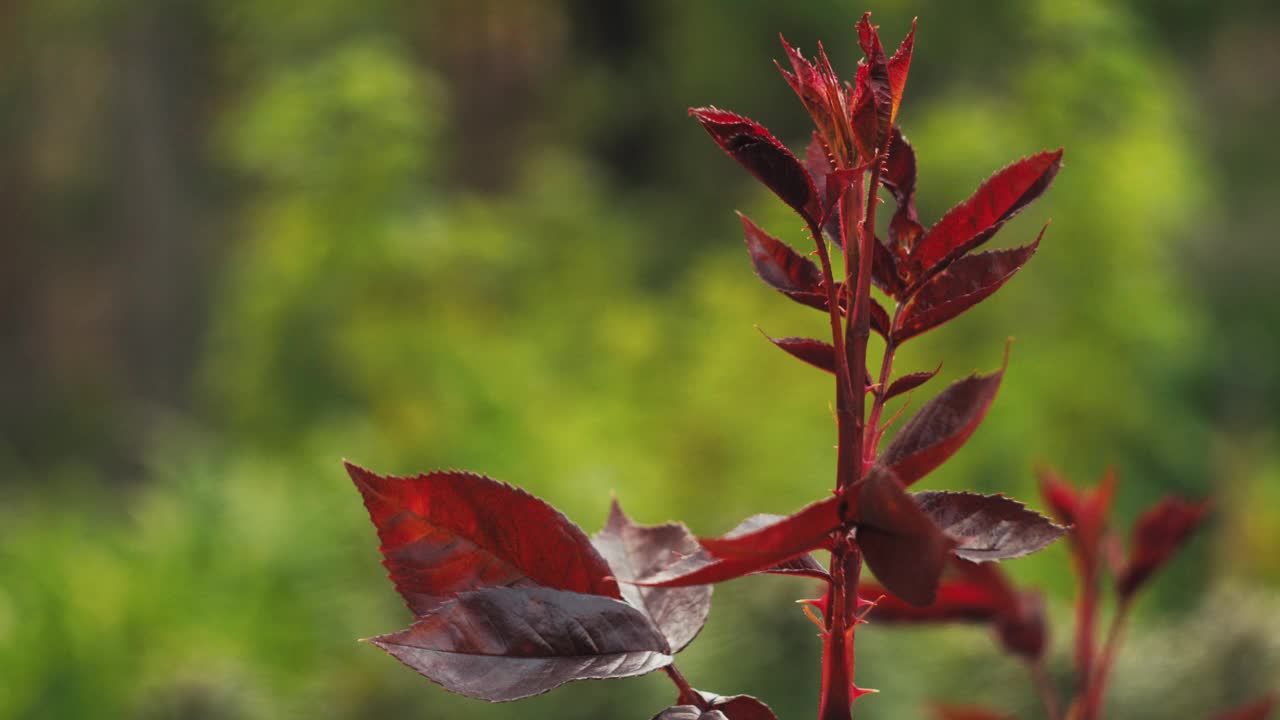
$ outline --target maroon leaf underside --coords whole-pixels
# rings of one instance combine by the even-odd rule
[[[963,492],[929,491],[914,494],[915,499],[924,513],[958,544],[954,551],[957,556],[973,562],[988,562],[1022,557],[1041,550],[1065,534],[1066,528],[1056,525],[1041,515],[1026,508],[1025,504],[1001,495],[985,495]]]
[[[724,697],[705,692],[698,691],[707,707],[705,711],[694,705],[681,705],[668,708],[653,718],[653,720],[777,720],[776,716],[766,704],[751,696],[743,695]]]
[[[807,553],[815,544],[803,543],[809,546],[789,552],[783,551],[773,555],[758,556],[749,553],[743,556],[729,559],[719,558],[704,548],[649,576],[638,579],[635,584],[654,587],[681,587],[721,582],[759,573],[805,576],[828,580],[826,570]],[[747,536],[756,531],[765,530],[788,520],[786,516],[770,514],[758,514],[745,519],[721,539]],[[825,544],[827,537],[823,533],[818,539],[818,544]],[[832,498],[825,501],[834,509],[837,499]]]
[[[659,588],[638,586],[629,582],[656,572],[700,550],[695,538],[683,524],[671,523],[654,526],[637,526],[625,513],[616,499],[611,504],[609,517],[603,529],[592,537],[593,544],[608,563],[619,581],[623,599],[646,615],[659,629],[667,640],[673,653],[681,651],[695,638],[705,624],[711,606],[712,586],[695,586],[684,588]]]
[[[896,435],[879,460],[894,471],[904,486],[909,486],[941,464],[967,442],[984,417],[996,395],[1004,369],[988,375],[974,375],[954,383],[920,409]]]
[[[622,598],[611,569],[581,529],[552,506],[518,488],[476,474],[453,471],[434,472],[414,477],[382,476],[347,462],[345,467],[360,491],[379,536],[385,565],[393,582],[415,616],[426,614],[459,593],[487,587],[535,585],[614,598]]]
[[[451,691],[474,698],[496,702],[516,700],[543,693],[572,680],[632,677],[658,669],[672,662],[669,646],[656,627],[638,610],[620,600],[537,587],[491,588],[462,594],[440,606],[403,631],[372,638],[371,642],[409,667]]]
[[[1208,514],[1208,502],[1195,503],[1171,497],[1166,498],[1142,515],[1135,526],[1129,560],[1117,578],[1117,590],[1122,597],[1130,597],[1177,552]]]
[[[993,294],[1021,268],[1034,254],[1045,231],[1043,227],[1035,241],[1029,245],[1013,249],[988,252],[962,257],[921,287],[909,304],[898,327],[893,330],[894,341],[900,343],[948,322]]]
[[[1060,168],[1062,153],[1061,149],[1051,152],[1044,152],[1015,162],[993,175],[968,199],[952,209],[920,238],[910,256],[911,274],[915,282],[921,282],[947,267],[951,262],[990,239],[1003,224],[1044,193]]]
[[[893,381],[885,394],[885,401],[915,389],[922,385],[939,373],[942,367],[941,362],[936,369],[932,371],[928,371],[912,373],[901,376]]]
[[[748,118],[712,107],[690,109],[690,113],[725,151],[786,203],[803,216],[816,222],[820,214],[817,195],[813,182],[798,159],[766,129]]]
[[[934,601],[942,572],[955,544],[919,507],[912,496],[906,492],[892,471],[878,465],[872,467],[865,480],[856,487],[857,497],[854,521],[857,527],[857,541],[867,565],[879,580],[890,592],[916,606],[927,606]]]

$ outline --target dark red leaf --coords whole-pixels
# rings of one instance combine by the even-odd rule
[[[910,258],[913,276],[919,283],[946,268],[951,262],[985,242],[997,232],[1002,225],[1042,194],[1047,189],[1061,166],[1062,150],[1045,152],[1017,161],[992,176],[973,196],[951,210],[920,239],[913,249]]]
[[[905,288],[905,284],[900,275],[899,263],[893,251],[886,247],[880,239],[876,238],[874,242],[873,249],[872,279],[875,285],[892,298],[900,298]]]
[[[834,170],[829,151],[818,131],[813,131],[811,140],[806,149],[803,165],[813,181],[818,198],[826,198],[827,190],[827,178]]]
[[[669,664],[672,660],[666,640],[640,611],[623,602],[608,598],[537,587],[513,588],[502,587],[465,593],[433,610],[405,630],[369,640],[416,671],[450,691],[486,701],[510,701],[540,694],[572,680],[629,677],[644,674]]]
[[[458,593],[486,587],[540,585],[568,591],[622,598],[612,570],[580,528],[547,503],[517,488],[479,475],[447,470],[408,478],[378,475],[348,462],[345,467],[360,491],[379,535],[385,568],[414,615],[423,615]]]
[[[961,257],[922,286],[909,303],[899,326],[894,331],[894,340],[900,343],[951,320],[991,295],[1009,279],[1033,256],[1045,231],[1043,227],[1036,240],[1029,245],[1013,249],[988,252]]]
[[[813,262],[776,238],[765,232],[744,215],[739,214],[743,224],[745,241],[756,273],[766,284],[784,293],[811,293],[821,295],[824,310],[826,294],[822,289],[822,273]]]
[[[767,705],[755,697],[743,694],[731,696],[721,696],[703,691],[699,691],[705,701],[711,705],[711,711],[721,712],[729,720],[777,720],[776,716]]]
[[[815,367],[833,374],[836,372],[836,363],[835,350],[832,344],[813,339],[791,337],[787,338],[774,338],[766,334],[766,338],[775,345],[789,354]]]
[[[1090,575],[1101,561],[1101,545],[1106,528],[1117,479],[1114,470],[1108,470],[1099,486],[1091,489],[1077,489],[1051,470],[1041,469],[1040,474],[1041,492],[1049,507],[1050,511],[1062,524],[1071,526],[1068,535],[1077,569],[1083,575]]]
[[[923,607],[912,605],[874,584],[865,583],[859,587],[859,595],[869,601],[878,601],[869,616],[872,621],[884,623],[975,622],[989,622],[998,616],[1004,604],[1004,598],[990,589],[972,581],[961,579],[949,579],[940,582],[935,602]]]
[[[710,610],[712,589],[709,585],[674,589],[637,586],[629,582],[654,573],[686,556],[697,553],[700,549],[695,538],[683,524],[671,523],[654,526],[635,525],[615,499],[611,505],[609,517],[603,529],[591,538],[595,547],[608,562],[620,584],[623,599],[644,613],[659,629],[667,640],[674,654],[683,649],[694,639],[705,623]]]
[[[869,309],[869,313],[870,329],[884,337],[888,336],[891,320],[886,310],[873,298],[869,298],[870,302]]]
[[[1039,514],[1026,508],[1024,504],[1002,495],[983,495],[965,492],[928,491],[915,494],[915,499],[925,513],[958,544],[954,551],[957,556],[975,562],[985,562],[1021,557],[1038,551],[1059,539],[1067,529],[1055,524]]]
[[[832,497],[811,504],[791,515],[761,522],[749,522],[763,516],[755,516],[720,538],[699,538],[699,544],[715,558],[730,560],[767,560],[761,567],[770,566],[825,544],[829,534],[842,523],[838,513],[839,498]]]
[[[680,587],[721,582],[752,574],[768,573],[815,576],[814,572],[799,572],[795,570],[808,564],[802,559],[810,549],[826,543],[826,534],[820,534],[816,543],[802,542],[802,548],[789,552],[783,550],[777,553],[758,555],[749,551],[731,559],[718,558],[705,549],[684,558],[659,572],[637,580],[637,584],[656,587]],[[799,516],[807,520],[830,512],[833,518],[838,500],[834,497],[811,506],[790,517],[768,514],[755,515],[746,519],[722,538],[709,542],[733,545],[734,539],[751,538],[758,532],[764,532],[768,540],[771,530],[782,524],[784,529],[790,529],[803,538],[803,527],[785,524]]]
[[[942,368],[941,362],[938,367],[933,371],[911,373],[899,377],[891,383],[885,395],[885,401],[892,398],[915,389],[934,377]]]
[[[959,570],[958,577],[945,578],[940,584],[936,601],[927,607],[914,607],[877,586],[864,584],[859,589],[860,596],[869,601],[878,601],[870,617],[877,622],[901,623],[972,622],[991,624],[1005,649],[1014,654],[1033,660],[1041,656],[1046,645],[1047,634],[1043,600],[1038,593],[1015,591],[998,566],[993,564],[977,564],[955,558],[951,565]]]
[[[891,134],[890,142],[881,182],[894,198],[897,208],[889,226],[889,248],[893,251],[910,251],[923,232],[915,206],[915,196],[917,176],[916,158],[912,147],[898,128],[894,127]]]
[[[936,705],[932,708],[934,716],[937,720],[1016,720],[1015,716],[978,706]]]
[[[909,486],[935,468],[957,451],[968,440],[982,420],[995,397],[1004,369],[988,375],[974,375],[954,383],[923,407],[899,432],[880,458],[880,462],[891,468],[905,486]]]
[[[1140,517],[1135,527],[1128,563],[1117,577],[1117,590],[1122,597],[1131,597],[1182,545],[1207,516],[1209,507],[1207,502],[1192,502],[1172,497],[1164,499]]]
[[[653,720],[778,720],[767,705],[755,698],[747,695],[724,697],[704,692],[699,692],[708,708],[704,710],[694,705],[679,705],[668,708],[653,718]]]
[[[806,553],[777,564],[761,572],[770,574],[803,576],[830,582],[830,575],[826,568],[810,554]]]
[[[712,107],[691,108],[689,112],[724,150],[790,206],[802,215],[816,222],[820,215],[818,199],[812,179],[792,153],[763,127],[751,120],[737,114]]]
[[[1265,720],[1270,717],[1277,704],[1277,696],[1273,693],[1253,702],[1214,715],[1213,720]]]
[[[917,606],[926,606],[934,601],[941,573],[955,543],[920,508],[910,494],[906,493],[892,471],[876,464],[869,470],[865,479],[851,489],[856,495],[856,502],[851,505],[852,519],[857,524],[857,541],[867,565],[890,592]]]
[[[888,83],[892,100],[890,118],[891,124],[896,121],[896,117],[904,92],[913,52],[916,24],[913,19],[912,28],[892,57],[887,62]]]
[[[786,54],[794,72],[787,71],[778,63],[778,69],[801,100],[814,122],[828,150],[836,157],[844,160],[846,165],[853,165],[853,140],[848,135],[847,124],[840,119],[847,116],[848,99],[845,87],[831,68],[830,63],[820,45],[821,65],[811,62],[797,49],[790,46],[784,38],[780,38]]]
[[[859,39],[865,58],[859,66],[855,83],[857,91],[854,102],[853,117],[854,136],[863,158],[868,160],[885,147],[892,121],[894,102],[886,57],[876,28],[870,24],[870,13],[866,13],[857,25]],[[905,84],[905,73],[902,78]]]

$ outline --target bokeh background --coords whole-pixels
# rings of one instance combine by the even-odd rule
[[[734,208],[791,241],[802,241],[798,220],[716,149],[684,109],[709,102],[751,115],[798,147],[807,139],[806,116],[772,66],[779,31],[810,53],[823,38],[836,64],[850,74],[858,56],[853,24],[864,8],[846,1],[338,0],[5,0],[0,6],[0,718],[648,718],[672,697],[664,677],[575,684],[523,704],[489,705],[451,696],[356,639],[402,627],[409,618],[382,573],[372,527],[339,462],[344,456],[389,473],[462,466],[528,487],[594,532],[613,492],[644,523],[683,518],[697,533],[719,533],[752,512],[792,510],[825,491],[833,474],[830,380],[786,358],[756,333],[822,335],[824,318],[763,288],[749,269]],[[1088,484],[1113,464],[1121,475],[1117,514],[1125,523],[1164,492],[1215,499],[1216,518],[1141,601],[1110,701],[1116,718],[1196,717],[1275,687],[1280,672],[1280,303],[1276,301],[1280,7],[1268,0],[1032,0],[1006,3],[884,0],[871,8],[892,46],[920,16],[917,50],[900,122],[921,156],[920,215],[928,224],[1004,163],[1046,147],[1066,146],[1066,164],[1050,194],[1002,232],[1000,243],[1025,243],[1047,217],[1054,221],[1036,259],[991,301],[900,354],[903,371],[944,366],[942,382],[998,366],[1006,336],[1017,337],[1002,394],[975,440],[926,485],[1008,492],[1037,504],[1033,467],[1049,464]],[[813,590],[788,578],[750,578],[719,588],[711,622],[680,663],[700,688],[761,695],[784,719],[812,716],[820,644],[791,600]],[[1036,718],[1035,698],[1019,664],[997,653],[985,631],[871,628],[860,634],[859,681],[883,692],[858,704],[862,718],[918,718],[928,700],[978,701]],[[1065,684],[1072,580],[1064,547],[1010,565],[1010,571],[1045,588],[1058,627],[1050,666]]]

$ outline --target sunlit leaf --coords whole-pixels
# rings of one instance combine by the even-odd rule
[[[555,508],[522,490],[477,474],[455,471],[439,471],[413,477],[382,476],[347,462],[346,469],[360,491],[379,536],[385,565],[394,584],[416,616],[424,614],[456,594],[485,587],[542,585],[562,590],[622,598],[612,570],[593,546],[585,533]]]
[[[690,108],[689,113],[699,121],[704,128],[723,149],[797,212],[816,222],[820,214],[818,198],[811,178],[797,158],[767,130],[753,121],[737,114],[712,107]]]
[[[1008,559],[1025,556],[1043,549],[1063,535],[1067,530],[1028,508],[1022,503],[1002,495],[987,495],[965,492],[928,491],[915,494],[915,499],[925,513],[957,543],[954,551],[957,556],[975,562],[983,562]]]

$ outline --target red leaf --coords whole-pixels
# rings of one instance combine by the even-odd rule
[[[900,298],[906,286],[900,275],[900,269],[898,260],[894,253],[877,237],[874,242],[873,249],[872,279],[875,285],[892,298]]]
[[[1052,513],[1062,524],[1071,526],[1068,535],[1077,569],[1084,576],[1090,575],[1099,564],[1101,547],[1117,479],[1114,470],[1108,470],[1099,486],[1091,489],[1077,489],[1051,470],[1041,469],[1040,474],[1041,491]]]
[[[887,68],[889,87],[892,98],[890,120],[891,124],[896,121],[896,117],[904,92],[914,46],[916,24],[913,19],[912,28],[892,57],[887,61]]]
[[[894,594],[917,606],[926,606],[934,601],[943,567],[955,544],[920,508],[891,471],[876,464],[870,469],[865,479],[853,487],[857,500],[852,506],[853,520],[857,526],[857,541],[867,565],[881,582]]]
[[[1191,502],[1169,496],[1141,516],[1135,526],[1128,565],[1117,576],[1117,590],[1123,598],[1131,597],[1182,545],[1206,517],[1209,507],[1207,502]]]
[[[918,372],[901,376],[891,383],[884,397],[886,401],[892,398],[915,389],[934,377],[943,368],[941,363],[934,371]]]
[[[916,336],[953,319],[995,292],[1023,266],[1035,252],[1047,227],[1047,223],[1034,242],[1020,248],[988,252],[961,257],[922,286],[909,303],[899,327],[894,330],[894,340],[899,343]]]
[[[655,716],[652,720],[778,720],[768,706],[756,698],[746,695],[723,697],[699,691],[707,707],[706,711],[694,705],[681,705],[670,707]]]
[[[870,15],[868,11],[858,23],[859,39],[865,58],[859,66],[856,78],[857,94],[854,101],[853,120],[854,136],[863,159],[870,159],[885,146],[894,110],[894,101],[886,57],[876,28],[870,24]],[[902,78],[905,84],[905,73]]]
[[[927,404],[900,430],[879,460],[894,471],[904,485],[908,486],[927,474],[956,452],[971,436],[985,415],[995,397],[1004,369],[988,375],[974,375],[954,383]]]
[[[921,238],[912,251],[910,259],[913,276],[919,283],[939,272],[957,258],[985,242],[996,233],[1003,224],[1036,199],[1047,189],[1061,166],[1062,150],[1045,152],[1015,162],[994,175],[971,197],[951,210]]]
[[[379,535],[384,562],[394,583],[415,615],[425,614],[456,594],[485,587],[542,585],[562,590],[622,598],[612,571],[582,530],[550,505],[518,488],[475,474],[453,471],[436,472],[409,478],[378,475],[348,462],[346,469],[360,491]]]
[[[1025,556],[1043,549],[1063,535],[1067,529],[1051,522],[1039,514],[1026,508],[1025,504],[1001,495],[985,495],[963,492],[928,491],[915,494],[915,499],[925,513],[958,544],[954,551],[957,556],[975,562],[984,562],[1008,559]]]
[[[894,251],[911,249],[924,230],[919,222],[914,200],[917,176],[916,156],[912,147],[898,128],[893,127],[881,182],[894,198],[897,208],[889,226],[889,247]]]
[[[817,223],[820,213],[818,198],[812,179],[792,153],[763,127],[751,120],[737,114],[712,107],[691,108],[689,112],[724,150],[801,215]]]
[[[1265,720],[1270,717],[1277,704],[1277,696],[1273,693],[1251,703],[1218,713],[1214,716],[1212,720]]]
[[[797,568],[809,564],[799,558],[807,555],[808,550],[825,543],[826,535],[822,533],[816,544],[800,543],[806,547],[789,552],[783,551],[776,554],[757,555],[753,553],[745,553],[737,557],[727,559],[714,556],[705,548],[652,575],[636,580],[637,584],[655,587],[681,587],[721,582],[756,573],[767,573],[815,576],[814,572],[797,572]],[[747,518],[722,538],[711,542],[732,543],[733,538],[749,538],[759,531],[766,531],[793,518],[770,514],[759,514]],[[811,511],[820,505],[820,512],[805,517],[826,513],[829,505],[833,518],[838,500],[834,497],[805,509]]]
[[[869,312],[870,328],[879,334],[883,337],[887,337],[889,332],[889,328],[891,321],[887,312],[874,298],[870,298]]]
[[[829,151],[847,164],[853,164],[853,139],[848,136],[847,125],[842,119],[848,115],[848,98],[844,83],[835,75],[825,54],[819,45],[822,62],[821,66],[810,61],[780,37],[785,52],[794,72],[787,71],[778,63],[778,69],[799,97],[812,118]]]
[[[999,712],[991,709],[978,706],[935,705],[932,712],[937,720],[1016,720],[1015,716]]]
[[[771,516],[755,516],[720,538],[700,538],[698,543],[714,557],[729,560],[765,560],[760,567],[770,566],[825,544],[829,534],[842,524],[838,512],[839,498],[832,497],[811,504],[791,515],[776,519]]]
[[[826,294],[822,290],[822,274],[814,263],[781,241],[765,232],[744,215],[739,214],[743,224],[745,240],[755,272],[766,284],[784,293],[810,293],[821,294],[824,310]]]
[[[790,337],[786,338],[774,338],[762,332],[769,341],[789,354],[815,367],[833,374],[836,372],[836,360],[834,347],[830,344],[814,339]]]
[[[654,526],[640,526],[633,523],[615,499],[611,505],[609,517],[603,529],[591,538],[595,547],[608,562],[620,584],[623,599],[646,615],[667,639],[673,653],[679,652],[694,639],[705,623],[710,610],[712,589],[709,585],[675,589],[643,587],[628,582],[656,572],[681,558],[700,551],[696,539],[683,524],[671,523]]]
[[[922,608],[914,607],[889,593],[879,598],[884,589],[863,584],[859,591],[861,596],[872,601],[879,599],[870,617],[877,622],[905,623],[952,622],[984,622],[992,625],[1003,647],[1011,653],[1033,660],[1042,656],[1047,640],[1046,622],[1042,598],[1035,592],[1018,592],[1013,589],[998,566],[993,564],[977,564],[953,558],[952,566],[958,569],[960,577],[944,579],[940,584],[936,601],[931,605]]]
[[[804,576],[829,582],[830,575],[826,568],[810,554],[806,553],[779,563],[761,572],[769,574]]]
[[[640,611],[618,600],[538,587],[514,588],[487,588],[463,594],[431,611],[405,630],[369,639],[372,643],[446,689],[473,698],[497,702],[515,700],[543,693],[572,680],[632,677],[669,665],[672,660],[666,640]]]
[[[909,604],[881,587],[865,583],[859,587],[859,595],[870,601],[879,599],[869,617],[876,622],[899,623],[956,622],[988,622],[998,616],[1004,604],[1004,598],[990,589],[972,581],[960,579],[941,580],[934,603],[922,607]]]

